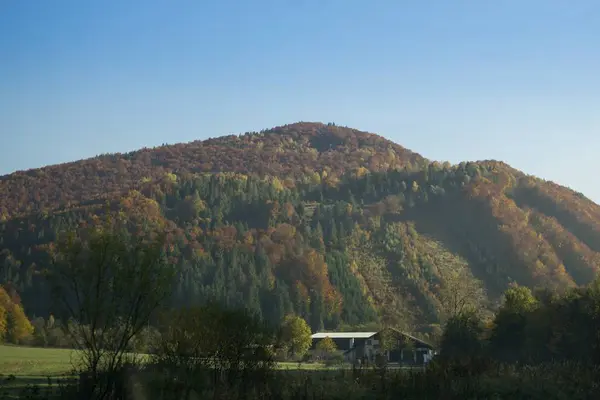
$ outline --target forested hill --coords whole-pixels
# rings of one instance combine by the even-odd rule
[[[94,216],[104,212],[107,202],[137,224],[154,223],[170,231],[179,274],[172,300],[174,305],[195,304],[212,297],[232,306],[249,306],[274,323],[291,311],[306,317],[314,330],[375,322],[392,324],[416,331],[441,322],[465,303],[476,302],[491,309],[511,282],[560,290],[592,281],[600,265],[600,207],[580,194],[566,188],[524,174],[498,161],[467,162],[456,165],[434,163],[382,137],[331,124],[299,123],[260,132],[142,150],[126,154],[105,155],[87,160],[11,174],[0,178],[0,283],[19,295],[28,315],[48,315],[48,291],[39,271],[48,266],[47,249],[60,232],[74,226],[94,223]]]
[[[241,135],[234,135],[182,144],[169,145],[122,154],[103,155],[90,159],[43,168],[17,172],[0,178],[0,219],[56,209],[94,200],[109,198],[139,187],[144,182],[161,180],[169,173],[184,176],[206,172],[231,172],[286,177],[303,180],[317,172],[326,171],[326,181],[335,182],[345,172],[363,167],[375,171],[407,167],[411,168],[424,166],[427,162],[423,157],[377,135],[335,126],[311,123],[297,123],[259,132],[251,132]]]

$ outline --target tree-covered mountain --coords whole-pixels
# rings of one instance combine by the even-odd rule
[[[105,212],[120,212],[136,226],[155,225],[167,231],[179,272],[172,300],[174,305],[189,305],[215,298],[231,306],[248,306],[275,323],[292,311],[306,318],[313,330],[379,322],[423,331],[474,302],[491,309],[511,283],[559,291],[592,281],[600,266],[600,207],[575,191],[524,174],[497,160],[455,164],[432,162],[379,136],[329,124],[298,123],[269,130],[112,155],[0,176],[0,284],[18,294],[29,316],[49,314],[50,295],[41,273],[49,265],[48,251],[62,230],[93,223]]]

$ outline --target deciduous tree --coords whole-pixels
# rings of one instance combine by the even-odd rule
[[[30,338],[34,331],[35,330],[25,314],[24,310],[20,304],[12,303],[7,314],[7,337],[9,342],[16,344],[21,344],[24,340]]]
[[[447,320],[465,313],[479,313],[483,308],[486,297],[485,292],[480,282],[471,275],[467,268],[460,266],[453,268],[441,269],[440,273],[442,280],[442,284],[439,293],[440,300],[443,310],[445,320]]]
[[[178,398],[195,398],[209,385],[217,389],[223,384],[237,388],[243,393],[249,389],[246,385],[250,383],[259,384],[273,368],[274,362],[271,348],[275,338],[272,330],[249,311],[242,309],[226,309],[213,302],[203,306],[176,310],[164,315],[162,319],[162,335],[155,352],[151,358],[151,362],[165,378],[166,385],[163,389]],[[177,386],[172,384],[180,382]]]
[[[310,328],[306,321],[300,317],[295,315],[287,315],[284,320],[281,329],[281,345],[287,350],[288,354],[297,357],[301,357],[307,352],[311,345],[312,341]]]
[[[63,321],[73,321],[66,325],[67,332],[73,339],[81,355],[82,369],[90,373],[94,398],[104,398],[110,394],[110,381],[100,385],[100,375],[110,376],[118,371],[126,361],[135,361],[126,354],[132,340],[148,323],[151,316],[172,291],[173,268],[166,260],[164,249],[164,235],[150,231],[132,237],[125,228],[125,221],[108,219],[104,223],[94,228],[71,232],[62,238],[53,252],[53,266],[49,276],[57,302],[56,309]]]
[[[11,343],[16,344],[22,343],[26,339],[30,337],[33,333],[33,326],[26,316],[21,304],[17,303],[18,298],[12,299],[4,288],[0,285],[0,343],[4,340]]]
[[[318,342],[316,348],[322,355],[327,356],[333,354],[336,350],[337,352],[337,347],[334,341],[328,336]]]

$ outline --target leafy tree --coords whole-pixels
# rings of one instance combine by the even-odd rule
[[[154,347],[158,341],[160,337],[160,333],[155,327],[148,325],[135,335],[131,342],[129,351],[137,353],[146,354],[151,353],[154,349]]]
[[[442,285],[439,292],[440,300],[445,319],[449,320],[462,314],[478,313],[483,309],[486,296],[480,282],[472,277],[467,269],[463,267],[458,266],[455,268],[441,269]]]
[[[26,316],[22,306],[18,303],[18,299],[12,299],[4,288],[5,287],[0,286],[0,341],[5,340],[14,344],[18,344],[31,337],[34,330],[32,325]]]
[[[7,334],[8,324],[7,325],[8,309],[10,306],[10,299],[4,288],[0,285],[0,343],[4,340]]]
[[[398,348],[399,337],[393,329],[385,328],[379,332],[379,339],[380,350],[384,351],[388,351],[393,350]],[[404,337],[401,338],[404,340]]]
[[[469,363],[474,359],[481,356],[484,345],[482,339],[484,328],[482,322],[474,312],[464,312],[450,318],[447,323],[441,341],[440,354],[443,359]]]
[[[126,362],[135,362],[126,353],[133,339],[148,323],[151,316],[171,292],[173,269],[166,260],[163,248],[165,242],[163,236],[150,231],[134,236],[127,233],[125,221],[108,218],[105,223],[90,229],[69,233],[61,239],[53,255],[53,266],[49,276],[57,302],[56,309],[63,321],[74,321],[65,326],[67,333],[72,337],[81,356],[83,370],[90,372],[92,384],[90,388],[95,398],[104,398],[110,395],[112,382],[101,382],[101,376],[113,376]]]
[[[11,303],[7,318],[7,325],[8,341],[15,344],[19,344],[32,336],[34,329],[32,325],[26,316],[21,304]]]
[[[323,356],[327,357],[331,355],[337,351],[337,347],[334,341],[328,336],[318,342],[316,348],[317,351]]]
[[[158,372],[167,377],[168,386],[162,389],[179,398],[194,398],[199,396],[208,385],[238,387],[241,393],[250,388],[242,386],[250,381],[257,383],[264,381],[274,366],[273,356],[271,348],[275,338],[272,330],[251,313],[243,309],[227,309],[215,303],[210,303],[203,306],[176,310],[164,314],[161,320],[162,334],[150,362]],[[172,384],[181,381],[181,386]]]
[[[517,285],[507,289],[504,295],[504,303],[500,311],[515,313],[524,313],[531,312],[537,305],[537,300],[530,289],[526,287]]]
[[[498,311],[495,318],[490,339],[490,344],[491,350],[495,357],[504,361],[516,361],[525,358],[526,332],[529,315],[537,306],[537,302],[530,289],[520,286],[515,286],[508,289],[504,295],[504,302],[502,306]]]
[[[289,355],[296,357],[301,357],[306,353],[312,344],[311,331],[309,326],[305,320],[298,316],[294,315],[287,315],[284,319],[281,329],[280,337],[281,345]]]

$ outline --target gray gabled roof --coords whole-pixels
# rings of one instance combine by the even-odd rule
[[[399,329],[391,328],[386,328],[411,339],[414,340],[414,341],[432,348],[434,347],[433,345],[423,340],[404,332],[397,330]]]
[[[394,328],[385,328],[377,332],[376,331],[373,335],[369,336],[369,338],[387,329],[391,330],[396,333],[400,335],[404,336],[416,342],[432,349],[434,349],[434,346],[427,342],[423,340]],[[350,352],[355,350],[358,346],[354,346],[354,347],[345,351],[344,354],[350,353]]]
[[[374,336],[378,332],[319,332],[312,335],[311,336],[312,339],[323,339],[327,337],[334,339],[352,339],[350,338],[359,339],[365,339]]]
[[[425,341],[407,333],[394,328],[385,328],[377,332],[319,332],[312,335],[311,336],[312,339],[323,339],[327,337],[334,339],[368,339],[385,330],[388,329],[398,334],[406,337],[414,341],[427,347],[434,348],[433,345]]]

